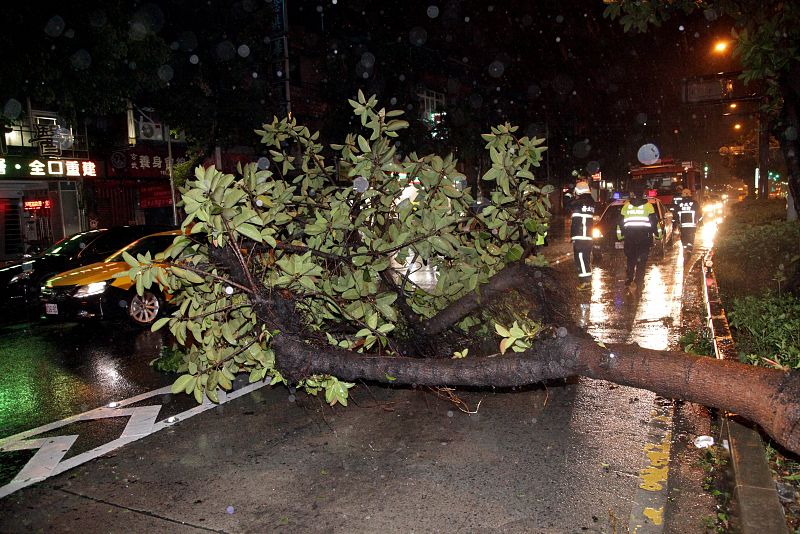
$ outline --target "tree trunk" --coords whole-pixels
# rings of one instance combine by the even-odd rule
[[[795,453],[800,453],[800,374],[676,352],[645,349],[635,344],[602,346],[587,336],[570,334],[561,328],[558,337],[537,342],[534,348],[524,353],[482,358],[424,360],[398,357],[374,357],[333,348],[317,346],[285,335],[279,335],[273,342],[277,367],[286,378],[297,379],[314,374],[328,374],[350,381],[360,379],[393,384],[440,386],[488,386],[502,388],[527,385],[577,375],[650,390],[666,398],[678,398],[734,412],[758,424],[778,442]]]

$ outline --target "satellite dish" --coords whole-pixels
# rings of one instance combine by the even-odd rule
[[[644,165],[652,165],[656,163],[660,160],[660,152],[657,146],[651,143],[640,146],[637,156],[638,160]]]

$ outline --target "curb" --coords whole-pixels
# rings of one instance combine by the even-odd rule
[[[783,508],[779,501],[776,488],[765,455],[765,447],[758,433],[736,422],[725,413],[722,417],[721,436],[727,440],[730,453],[734,487],[732,502],[743,534],[789,533]],[[709,324],[713,338],[716,358],[738,361],[738,357],[725,312],[720,299],[716,277],[712,267],[713,251],[709,251],[703,259],[705,270],[705,296]]]

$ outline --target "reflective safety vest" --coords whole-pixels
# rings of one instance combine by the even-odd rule
[[[639,205],[634,205],[629,202],[625,202],[620,213],[622,217],[622,228],[628,231],[632,229],[643,229],[651,230],[660,237],[660,228],[652,229],[650,216],[655,214],[655,210],[649,202]],[[617,238],[622,240],[624,236],[621,228],[617,225]]]
[[[698,207],[696,202],[690,198],[684,199],[678,204],[677,216],[681,227],[684,228],[696,227],[699,221],[697,217]]]
[[[571,215],[571,222],[570,237],[572,241],[581,240],[592,241],[592,235],[593,219],[596,209],[596,205],[590,194],[585,194],[580,196],[570,205]]]

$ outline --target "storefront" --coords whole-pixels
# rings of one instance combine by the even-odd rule
[[[108,179],[95,181],[93,185],[93,204],[101,225],[126,224],[130,221],[141,224],[173,224],[172,191],[169,175],[169,160],[168,149],[165,143],[139,144],[135,146],[114,151],[109,158],[107,171]],[[171,146],[175,165],[180,165],[186,161],[186,144],[175,143]]]
[[[99,178],[98,173],[104,165],[96,160],[52,158],[42,156],[31,157],[7,155],[0,157],[0,262],[21,257],[24,253],[41,249],[64,237],[86,229],[86,223],[83,211],[83,186],[85,180]]]

